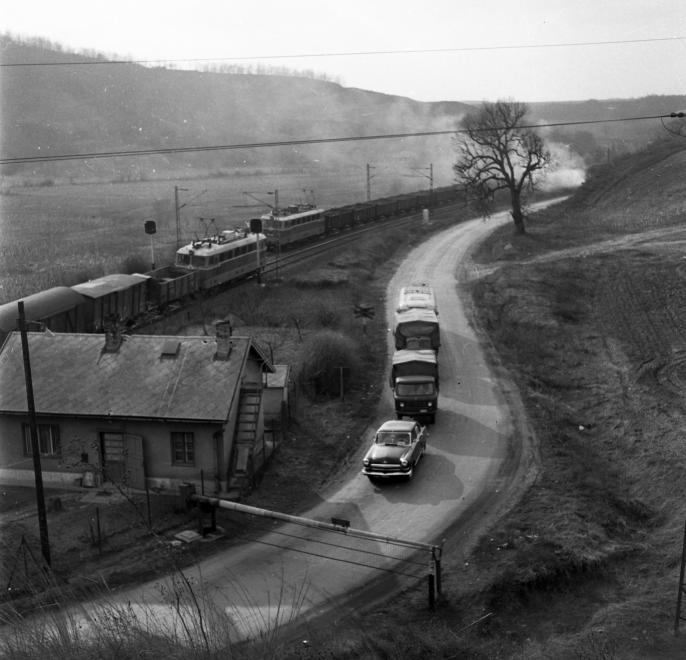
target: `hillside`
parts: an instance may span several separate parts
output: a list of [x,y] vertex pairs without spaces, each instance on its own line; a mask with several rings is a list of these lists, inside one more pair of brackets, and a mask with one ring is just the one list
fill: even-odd
[[[440,106],[362,90],[346,88],[331,82],[296,76],[212,73],[144,67],[136,64],[112,65],[97,64],[98,60],[35,45],[18,43],[4,36],[0,44],[3,63],[32,62],[92,62],[88,65],[5,67],[2,79],[2,152],[9,156],[151,149],[170,147],[238,144],[343,136],[359,136],[420,130],[445,130],[454,127],[456,118],[470,106],[454,103],[447,115]],[[136,160],[137,168],[173,169],[270,166],[330,166],[335,163],[376,161],[390,149],[394,156],[408,156],[404,144],[375,143],[336,144],[335,148],[319,145],[302,148],[204,152],[179,156],[158,156]],[[43,173],[63,172],[66,166],[73,174],[84,173],[84,163],[69,162],[42,166]],[[432,159],[419,153],[436,148],[426,140],[410,155],[424,165]],[[111,175],[112,163],[89,162],[88,169]],[[131,158],[115,160],[121,178],[132,164]],[[18,174],[28,169],[17,166],[4,171]]]
[[[241,144],[350,136],[452,130],[465,112],[479,104],[454,101],[431,103],[341,86],[329,81],[294,75],[186,71],[132,64],[106,64],[104,55],[70,53],[40,39],[22,43],[0,34],[1,62],[5,65],[46,62],[52,66],[4,66],[0,83],[2,122],[0,128],[1,151],[5,157]],[[381,140],[260,149],[224,150],[157,156],[3,166],[2,175],[22,177],[50,176],[67,182],[96,178],[123,181],[150,179],[164,175],[196,177],[222,169],[248,171],[255,168],[331,169],[392,161],[420,168],[432,163],[449,179],[453,153],[448,136],[395,140]],[[545,130],[550,140],[562,143],[589,164],[641,148],[663,130],[655,120],[562,127]],[[605,120],[665,113],[686,107],[686,96],[621,100],[531,104],[533,120],[543,123]]]
[[[669,660],[686,657],[683,618],[676,637],[674,627],[686,514],[683,429],[686,425],[686,380],[683,321],[686,312],[683,257],[686,240],[686,142],[673,137],[606,168],[597,169],[574,198],[530,218],[528,235],[518,236],[506,225],[486,240],[462,272],[473,275],[461,284],[473,295],[475,327],[486,344],[505,391],[516,386],[526,410],[523,435],[532,444],[523,456],[529,477],[519,493],[496,481],[507,501],[502,518],[465,553],[455,551],[463,537],[448,538],[442,564],[444,601],[434,614],[424,610],[424,584],[391,602],[329,626],[310,626],[303,634],[322,657],[483,658]],[[287,658],[301,657],[296,649]]]

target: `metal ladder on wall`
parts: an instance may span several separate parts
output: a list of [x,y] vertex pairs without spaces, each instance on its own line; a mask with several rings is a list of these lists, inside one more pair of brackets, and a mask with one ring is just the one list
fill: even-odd
[[253,485],[255,470],[260,468],[262,462],[260,458],[264,448],[259,446],[257,434],[260,408],[262,401],[262,394],[260,389],[243,389],[240,394],[238,416],[229,479],[228,489],[231,494],[238,496],[250,491]]

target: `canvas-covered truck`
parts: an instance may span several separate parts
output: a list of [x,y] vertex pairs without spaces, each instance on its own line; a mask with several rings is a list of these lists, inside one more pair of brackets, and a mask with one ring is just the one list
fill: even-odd
[[408,417],[425,419],[430,423],[434,423],[437,408],[439,384],[438,365],[436,354],[433,350],[426,349],[420,350],[406,350],[399,350],[394,353],[390,376],[390,385],[393,391],[395,410],[397,419]]
[[431,309],[412,308],[400,312],[396,312],[395,319],[394,337],[396,350],[410,349],[415,350],[430,349],[437,352],[440,346],[440,329],[437,315]]
[[398,305],[396,311],[399,312],[414,308],[420,308],[429,309],[438,314],[438,309],[434,292],[431,286],[425,283],[419,283],[402,287],[399,294]]

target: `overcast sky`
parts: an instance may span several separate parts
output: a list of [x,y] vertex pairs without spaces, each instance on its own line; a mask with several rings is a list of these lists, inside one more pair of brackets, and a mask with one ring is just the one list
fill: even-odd
[[261,64],[319,72],[344,85],[428,101],[450,100],[465,101],[512,99],[523,101],[552,101],[640,97],[651,94],[686,94],[686,1],[675,0],[427,0],[195,0],[0,0],[0,30],[18,37],[42,37],[61,44],[68,50],[88,49],[138,60],[177,60],[177,68],[189,66],[180,60],[210,60],[214,63]]

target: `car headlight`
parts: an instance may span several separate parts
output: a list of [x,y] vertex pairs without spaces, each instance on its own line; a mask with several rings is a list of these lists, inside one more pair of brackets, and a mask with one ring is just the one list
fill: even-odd
[[404,407],[404,403],[402,402],[400,402],[399,405],[399,407],[403,408]]
[[403,467],[407,467],[408,463],[407,459],[405,458],[401,458],[400,462]]
[[368,458],[364,458],[363,460],[363,464],[366,466],[368,466],[370,464],[370,460]]
[[432,402],[428,402],[428,407],[432,407]]

